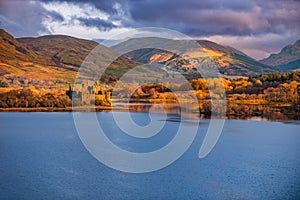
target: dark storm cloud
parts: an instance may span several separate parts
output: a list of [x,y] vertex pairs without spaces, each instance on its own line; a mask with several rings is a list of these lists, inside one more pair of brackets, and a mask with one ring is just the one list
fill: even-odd
[[[47,10],[42,6],[41,2],[58,2],[60,1],[46,0],[39,1],[19,0],[0,0],[0,28],[3,28],[12,34],[16,37],[38,36],[41,33],[50,33],[43,23],[43,20],[46,19],[53,21],[59,22],[63,22],[64,20],[63,16],[56,12]],[[59,2],[65,2],[74,3],[79,5],[89,3],[97,8],[101,10],[105,10],[111,14],[117,14],[116,8],[113,8],[113,1],[103,1],[99,0],[95,1],[84,0],[80,1],[67,0]],[[99,18],[76,18],[81,23],[86,26],[91,27],[95,26],[100,30],[105,31],[115,27],[111,22],[102,20]],[[113,20],[114,16],[112,15],[111,17]]]
[[91,27],[95,27],[99,29],[99,30],[106,31],[116,27],[115,25],[108,21],[103,20],[99,18],[77,18],[78,22],[79,21],[86,26]]
[[[34,1],[38,3],[33,3],[29,1],[12,1],[0,0],[1,22],[1,26],[18,26],[23,26],[23,31],[28,34],[36,35],[38,31],[45,31],[41,23],[42,18],[46,16],[50,17],[54,20],[62,20],[62,17],[57,13],[50,13],[45,10],[39,2],[44,2],[48,3],[55,2],[64,2],[73,3],[78,5],[88,3],[96,7],[96,8],[109,14],[111,19],[121,20],[123,26],[132,27],[156,26],[174,29],[193,36],[204,36],[217,34],[228,35],[241,35],[262,34],[268,32],[279,33],[289,31],[299,31],[300,23],[300,2],[288,0],[269,0],[265,1],[255,0],[244,1],[238,0],[174,0],[170,1],[154,0],[115,0],[111,1],[103,0],[48,0]],[[101,25],[105,28],[115,28],[112,24],[108,22],[93,18],[80,20],[87,26],[97,26]],[[120,9],[127,13],[129,17],[124,19],[119,15],[118,10],[114,7],[116,3],[119,3]],[[30,28],[25,26],[30,23]],[[16,28],[20,32],[20,28]]]
[[[1,0],[0,13],[1,18],[0,19],[1,23],[1,27],[6,29],[16,36],[23,36],[27,34],[30,35],[37,35],[39,31],[44,29],[41,25],[41,16],[43,12],[35,12],[38,11],[43,11],[43,8],[36,4],[29,3],[28,1],[9,1]],[[31,16],[28,16],[28,13],[31,13]]]
[[[129,21],[128,18],[127,14],[131,15],[131,10],[129,7],[130,4],[133,8],[135,4],[140,2],[144,0],[39,0],[40,2],[47,3],[59,2],[60,3],[65,3],[65,2],[74,4],[78,5],[89,4],[100,10],[105,12],[109,14],[110,16],[110,20],[121,20],[123,25],[126,26],[131,27],[135,25],[135,20],[133,20]],[[119,4],[121,7],[119,11],[115,6],[117,5],[115,4]],[[124,13],[119,13],[121,9]],[[154,1],[158,1],[160,0],[156,0]],[[125,17],[123,16],[126,15]]]
[[[49,25],[42,22],[46,21],[48,23],[52,21],[58,27],[68,28],[76,25],[76,19],[80,24],[90,28],[96,27],[101,31],[108,31],[117,28],[123,27],[128,28],[151,27],[157,27],[168,28],[176,30],[195,38],[205,37],[222,36],[218,42],[222,42],[226,38],[236,39],[237,43],[244,37],[242,48],[262,48],[265,53],[269,53],[274,49],[279,50],[284,44],[293,43],[300,37],[300,1],[286,0],[250,0],[246,1],[240,0],[111,0],[38,0],[34,1],[24,0],[0,0],[0,28],[4,28],[15,36],[36,36],[42,33],[57,33]],[[44,9],[43,3],[51,4],[60,3],[67,3],[81,7],[88,4],[102,12],[104,12],[107,18],[95,16],[75,16],[79,13],[74,13],[73,21],[63,18],[63,13],[58,13]],[[230,43],[234,45],[234,41],[229,41]]]
[[54,21],[60,21],[60,22],[64,21],[64,20],[63,16],[56,12],[52,11],[47,11],[47,14],[43,15],[46,17],[50,18]]
[[8,31],[12,34],[17,37],[34,36],[38,36],[40,32],[48,32],[48,31],[41,22],[45,18],[51,17],[54,20],[58,21],[62,21],[63,17],[58,13],[54,12],[50,12],[44,9],[38,2],[34,1],[14,1],[0,0],[0,27]]
[[294,30],[299,31],[300,23],[300,1],[277,1],[273,0],[265,1],[252,0],[252,1],[229,0],[225,1],[215,0],[210,1],[206,0],[199,1],[195,0],[176,0],[170,1],[148,0],[143,0],[141,1],[130,1],[128,2],[132,18],[137,25],[140,26],[146,25],[147,26],[161,26],[176,29],[185,33],[195,36],[218,34],[242,35],[259,34],[267,32],[271,32],[278,33],[289,30]]

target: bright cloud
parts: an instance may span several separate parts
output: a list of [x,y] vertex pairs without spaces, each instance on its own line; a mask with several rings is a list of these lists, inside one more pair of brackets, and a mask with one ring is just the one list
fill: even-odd
[[99,18],[103,20],[108,20],[109,16],[109,14],[99,10],[100,9],[96,9],[93,5],[85,3],[86,4],[79,4],[63,2],[64,3],[56,2],[51,2],[47,3],[42,3],[42,5],[46,10],[50,11],[54,11],[60,14],[64,17],[65,21],[69,22],[73,20],[75,18],[81,18],[79,17],[86,18]]
[[[52,34],[64,34],[68,35],[87,39],[108,38],[114,35],[119,34],[125,31],[131,30],[131,28],[127,28],[123,27],[122,22],[118,17],[125,17],[125,12],[121,8],[120,4],[116,3],[113,7],[116,11],[116,15],[112,15],[109,13],[100,10],[91,4],[86,3],[80,4],[71,3],[65,2],[61,3],[57,2],[49,2],[47,3],[42,3],[43,8],[48,11],[57,13],[62,16],[62,20],[57,20],[50,16],[44,17],[42,22],[47,31],[48,31]],[[46,34],[46,32],[40,32],[40,34]]]

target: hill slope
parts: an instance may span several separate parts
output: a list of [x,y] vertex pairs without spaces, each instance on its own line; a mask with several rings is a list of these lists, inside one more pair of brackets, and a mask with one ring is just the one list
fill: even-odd
[[80,67],[81,63],[90,52],[93,49],[99,44],[95,42],[87,40],[80,39],[68,36],[60,35],[47,35],[49,36],[44,36],[36,38],[21,38],[17,39],[19,42],[24,44],[34,51],[35,51],[42,55],[50,58],[58,64],[60,63],[73,66]]
[[226,47],[215,43],[210,41],[200,40],[198,42],[201,46],[201,47],[205,48],[216,63],[221,73],[227,75],[240,75],[245,76],[264,73],[273,72],[274,70],[270,67],[269,66],[259,62],[242,52],[231,47],[226,46]]
[[42,79],[49,78],[50,74],[54,75],[61,75],[62,71],[55,68],[56,65],[51,58],[43,56],[29,48],[27,45],[20,42],[13,37],[2,29],[0,31],[0,48],[2,49],[0,52],[0,71],[1,75],[5,75],[24,76],[31,78],[38,78]]
[[293,70],[300,69],[300,39],[293,44],[288,45],[283,48],[278,54],[272,54],[267,58],[260,61],[263,63],[271,66],[275,66],[277,67],[281,70],[285,71],[286,70]]
[[12,36],[10,34],[6,32],[2,29],[0,29],[0,43],[2,51],[0,51],[0,57],[2,62],[11,62],[12,60],[29,61],[33,59],[37,61],[37,62],[40,61],[41,57],[40,57],[33,51],[25,45],[19,42]]
[[[109,55],[114,54],[112,50],[93,41],[75,38],[73,37],[61,35],[52,35],[35,38],[22,38],[16,39],[8,33],[3,30],[0,30],[0,48],[6,51],[0,51],[0,75],[9,76],[19,76],[27,78],[43,80],[54,80],[73,81],[79,68],[86,57],[96,46],[101,54],[102,60]],[[140,64],[125,57],[121,56],[114,62],[110,65],[110,69],[127,69]],[[100,67],[104,67],[100,59],[94,58],[97,60],[96,64]]]
[[[232,76],[245,76],[264,73],[271,72],[275,70],[267,65],[261,63],[248,56],[242,52],[235,49],[231,47],[226,47],[215,43],[210,41],[202,40],[198,41],[201,47],[200,49],[194,49],[189,52],[191,54],[198,55],[201,51],[205,51],[215,62],[221,74]],[[183,60],[178,58],[174,53],[165,51],[158,49],[148,48],[133,51],[126,54],[128,58],[144,63],[157,63],[166,64],[173,63],[173,65],[177,65]],[[112,48],[126,48],[126,46],[133,46],[142,42],[141,40],[149,40],[149,43],[164,43],[162,42],[168,43],[168,39],[161,40],[163,39],[151,38],[147,39],[133,39],[119,44]],[[192,72],[192,67],[184,67],[179,69],[179,71]]]

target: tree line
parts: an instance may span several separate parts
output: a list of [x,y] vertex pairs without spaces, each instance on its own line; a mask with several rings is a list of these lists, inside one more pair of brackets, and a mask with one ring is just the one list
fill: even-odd
[[23,89],[15,89],[7,92],[1,93],[0,94],[0,108],[29,108],[50,107],[65,108],[71,106],[71,101],[70,99],[67,95],[63,94],[56,94],[54,91],[53,93],[49,92],[43,93],[37,92],[34,90],[30,88],[27,88]]
[[[277,104],[287,103],[295,105],[299,105],[300,101],[300,72],[296,71],[291,73],[279,73],[263,74],[246,78],[227,79],[223,78],[210,78],[206,79],[200,78],[189,82],[188,85],[184,84],[183,85],[170,83],[167,85],[149,84],[141,87],[133,93],[132,98],[156,98],[173,99],[177,97],[172,94],[171,88],[183,92],[192,88],[197,96],[199,100],[210,99],[213,94],[208,92],[208,87],[214,91],[224,87],[229,102],[236,104]],[[56,107],[61,108],[68,107],[72,105],[71,99],[65,94],[65,88],[60,91],[56,90],[50,90],[36,89],[33,87],[28,87],[24,88],[14,89],[8,91],[0,92],[0,108],[22,108],[49,107]],[[126,85],[122,90],[127,90],[130,86]],[[121,99],[124,91],[119,91]]]

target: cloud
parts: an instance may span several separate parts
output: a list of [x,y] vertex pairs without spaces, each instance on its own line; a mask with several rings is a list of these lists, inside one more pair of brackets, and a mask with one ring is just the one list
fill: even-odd
[[25,36],[37,36],[40,30],[46,31],[42,25],[42,19],[45,14],[50,14],[45,11],[38,2],[24,1],[10,1],[0,0],[0,21],[1,27],[9,31],[14,35],[18,37]]
[[299,35],[292,32],[288,32],[283,35],[281,34],[269,33],[258,35],[242,36],[220,35],[216,35],[204,37],[200,37],[199,39],[209,40],[226,46],[230,46],[242,51],[250,56],[259,60],[268,57],[272,53],[277,53],[285,46],[294,43],[298,38],[299,40]]
[[55,2],[58,4],[64,3],[71,4],[87,4],[92,5],[99,10],[101,10],[105,12],[111,13],[115,13],[116,11],[113,7],[117,1],[113,0],[112,1],[104,0],[41,0],[42,3],[47,3],[47,4]]
[[14,1],[0,0],[0,26],[12,33],[15,37],[28,36],[37,36],[43,34],[66,34],[78,37],[89,39],[107,38],[114,34],[140,27],[158,27],[174,29],[195,38],[204,38],[213,39],[222,44],[227,44],[239,48],[254,57],[258,58],[263,57],[272,52],[277,51],[286,44],[291,43],[298,39],[300,35],[300,2],[291,0],[267,0],[263,1],[257,0],[242,1],[238,0],[174,0],[170,1],[152,0],[66,0]]
[[[122,23],[122,21],[126,21],[127,17],[120,4],[116,2],[110,1],[72,1],[68,0],[64,1],[54,1],[50,0],[36,1],[23,0],[25,1],[14,0],[8,1],[4,0],[0,0],[0,27],[5,29],[16,37],[38,36],[45,34],[69,34],[75,36],[90,39],[93,38],[86,38],[92,35],[106,36],[102,32],[112,31],[114,33],[122,32],[127,29]],[[65,29],[68,32],[64,32]],[[77,32],[79,30],[82,32]]]
[[291,0],[268,0],[264,1],[256,0],[243,1],[237,0],[183,0],[164,1],[154,0],[144,0],[142,1],[128,1],[127,4],[130,9],[130,13],[134,22],[133,26],[139,27],[144,26],[158,26],[178,30],[192,37],[199,38],[206,38],[222,44],[233,46],[245,52],[251,56],[259,59],[267,56],[271,53],[278,52],[282,47],[299,39],[300,35],[300,2]]
[[111,29],[116,27],[118,27],[109,21],[106,21],[99,18],[77,18],[77,20],[78,20],[84,25],[90,27],[96,27],[101,30],[104,31],[110,30]]
[[58,21],[49,16],[46,18],[44,18],[42,22],[46,30],[53,34],[65,34],[77,37],[88,39],[108,38],[113,35],[118,34],[127,30],[131,30],[131,28],[127,27],[122,24],[123,20],[126,19],[126,13],[120,8],[120,4],[116,3],[112,5],[113,12],[104,11],[97,8],[94,4],[78,2],[68,2],[48,1],[41,3],[42,7],[49,12],[54,12],[58,13],[63,17],[63,21]]
[[74,18],[95,18],[97,17],[103,20],[107,20],[109,17],[109,13],[107,13],[101,10],[97,9],[94,5],[86,3],[63,2],[54,1],[49,2],[45,3],[41,3],[42,6],[45,10],[59,13],[64,17],[65,21],[70,21]]
[[263,1],[254,0],[250,1],[229,0],[225,1],[213,0],[212,1],[204,0],[199,1],[195,0],[177,0],[169,1],[146,0],[142,1],[130,1],[129,6],[132,17],[138,24],[138,26],[153,24],[151,26],[160,26],[168,28],[174,28],[187,34],[195,36],[216,34],[231,35],[242,35],[259,34],[265,32],[271,32],[276,33],[288,29],[299,30],[300,24],[300,14],[298,11],[300,8],[300,2],[292,1],[275,1],[271,0]]

